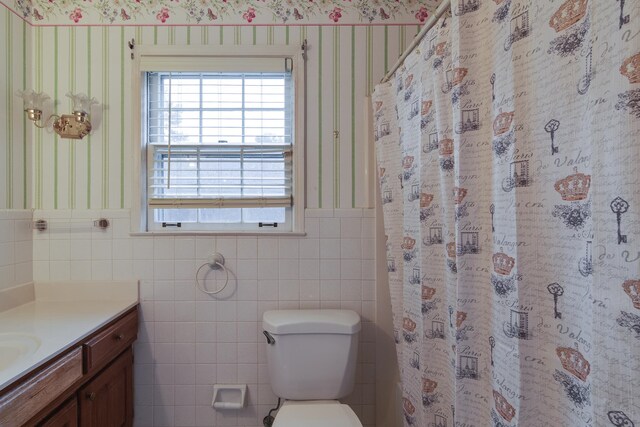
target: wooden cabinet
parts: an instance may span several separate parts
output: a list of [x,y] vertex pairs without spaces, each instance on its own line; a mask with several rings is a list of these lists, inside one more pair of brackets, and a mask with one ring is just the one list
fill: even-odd
[[40,427],[78,427],[78,409],[76,395],[70,399],[70,400],[55,411]]
[[127,427],[133,425],[133,355],[131,346],[137,337],[138,321],[137,306],[89,336],[80,339],[45,365],[27,374],[0,393],[0,427]]
[[133,408],[132,367],[133,359],[130,347],[110,365],[83,387],[79,390],[80,414],[80,427],[120,427],[131,426],[133,421]]
[[137,312],[131,312],[108,327],[83,344],[85,373],[100,367],[123,351],[131,345],[137,336],[138,322]]
[[44,408],[55,403],[60,394],[82,378],[82,355],[79,348],[75,348],[41,369],[26,378],[10,390],[0,396],[0,426],[21,426],[38,414]]

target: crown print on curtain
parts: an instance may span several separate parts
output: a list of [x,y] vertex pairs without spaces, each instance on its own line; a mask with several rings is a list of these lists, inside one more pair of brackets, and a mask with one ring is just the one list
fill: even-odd
[[430,30],[389,82],[377,85],[373,98],[374,126],[394,326],[402,382],[404,426],[585,427],[640,426],[640,162],[640,2],[585,0],[552,0],[541,2],[513,0],[452,0],[452,16],[441,20]]

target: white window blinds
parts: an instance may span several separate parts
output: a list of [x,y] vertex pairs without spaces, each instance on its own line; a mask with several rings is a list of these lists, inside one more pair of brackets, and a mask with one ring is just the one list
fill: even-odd
[[288,207],[292,205],[291,186],[291,149],[285,146],[245,145],[217,146],[213,145],[173,145],[170,150],[168,146],[152,145],[152,166],[149,170],[149,189],[150,193],[149,206],[153,208],[177,208],[232,207],[236,208],[249,207]]
[[[146,76],[147,197],[149,209],[251,208],[292,206],[293,96],[293,82],[284,57],[279,59],[280,71],[272,71],[275,63],[272,58],[264,64],[269,71],[252,72],[242,71],[173,71],[169,72],[147,71]],[[253,60],[251,66],[244,64],[243,69],[254,68],[261,62]],[[184,65],[177,64],[175,68],[184,69]],[[225,70],[231,66],[225,62]]]

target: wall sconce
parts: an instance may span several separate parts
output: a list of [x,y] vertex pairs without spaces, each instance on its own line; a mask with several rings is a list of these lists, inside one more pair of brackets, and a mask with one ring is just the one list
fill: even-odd
[[88,134],[92,129],[89,117],[91,106],[98,103],[95,98],[90,98],[86,95],[81,93],[77,94],[67,93],[66,96],[73,100],[73,113],[69,115],[51,115],[43,122],[41,121],[44,104],[51,99],[47,94],[40,92],[37,93],[31,90],[17,91],[16,95],[21,97],[24,102],[24,108],[27,115],[28,119],[32,121],[37,128],[46,128],[52,119],[53,130],[62,138],[75,139],[81,139]]

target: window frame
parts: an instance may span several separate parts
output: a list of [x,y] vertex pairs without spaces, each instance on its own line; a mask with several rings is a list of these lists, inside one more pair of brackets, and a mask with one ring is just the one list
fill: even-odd
[[[136,45],[132,67],[132,87],[131,94],[133,155],[131,225],[131,234],[150,234],[175,235],[200,234],[223,235],[227,234],[240,235],[287,235],[304,234],[305,183],[304,168],[306,110],[305,105],[305,69],[304,52],[301,47],[287,46],[215,46],[215,52],[210,52],[210,46],[154,46]],[[291,229],[284,231],[275,227],[264,227],[253,229],[237,228],[220,224],[219,229],[194,228],[195,224],[190,226],[158,230],[149,228],[147,196],[147,164],[148,166],[145,126],[147,112],[145,94],[145,71],[141,65],[145,61],[190,61],[193,65],[193,72],[220,71],[215,69],[206,69],[208,63],[215,59],[232,60],[243,58],[249,60],[287,58],[291,61],[294,95],[293,99],[292,144],[292,190],[293,204],[290,210]]]

